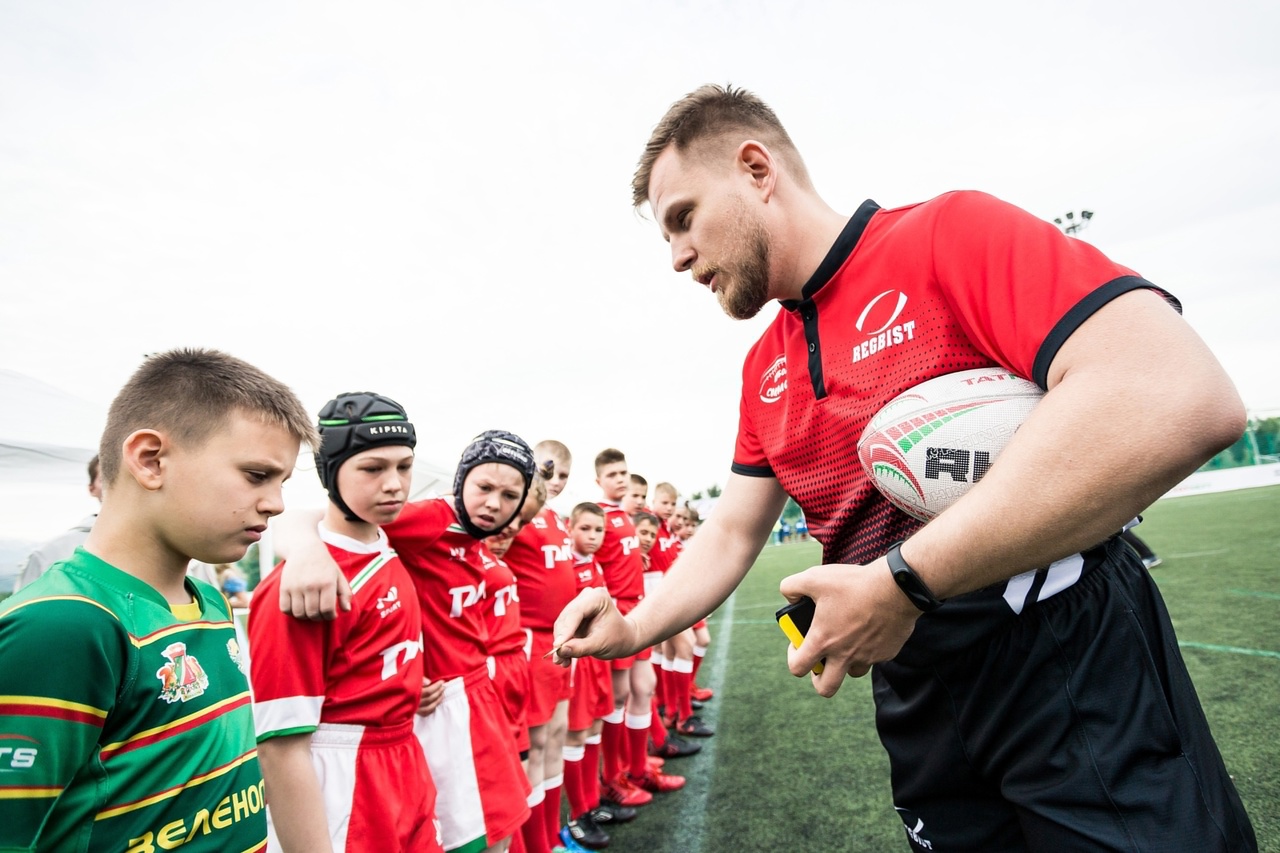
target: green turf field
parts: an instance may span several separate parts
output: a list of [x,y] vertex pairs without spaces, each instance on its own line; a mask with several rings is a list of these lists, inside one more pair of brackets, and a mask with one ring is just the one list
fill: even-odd
[[[902,825],[892,809],[887,760],[874,731],[869,680],[849,680],[833,700],[819,699],[806,681],[793,678],[785,668],[785,641],[771,617],[781,601],[776,588],[781,577],[820,561],[818,545],[806,543],[767,547],[748,578],[712,621],[714,641],[698,679],[718,692],[701,714],[718,728],[700,755],[668,762],[668,770],[689,777],[685,791],[658,796],[633,823],[612,829],[615,850],[655,853],[753,853],[757,851],[907,851]],[[1280,487],[1179,498],[1156,504],[1138,531],[1165,561],[1153,572],[1170,608],[1188,665],[1224,758],[1254,823],[1262,851],[1280,852]]]

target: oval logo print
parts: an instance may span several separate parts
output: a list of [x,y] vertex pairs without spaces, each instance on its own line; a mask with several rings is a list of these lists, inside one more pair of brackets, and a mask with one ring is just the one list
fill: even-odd
[[787,379],[786,356],[782,354],[763,373],[759,394],[761,402],[768,403],[774,403],[781,399],[787,388]]

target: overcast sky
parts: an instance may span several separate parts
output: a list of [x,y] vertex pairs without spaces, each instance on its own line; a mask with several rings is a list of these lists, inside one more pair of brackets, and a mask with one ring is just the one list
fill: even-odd
[[103,3],[2,1],[0,16],[0,363],[104,407],[145,353],[182,345],[216,346],[259,365],[295,388],[312,411],[341,390],[377,390],[404,402],[420,433],[419,453],[450,469],[471,435],[490,426],[567,442],[579,461],[567,498],[593,498],[589,462],[606,445],[627,451],[633,470],[691,492],[725,480],[735,435],[741,358],[774,309],[749,322],[730,321],[702,287],[672,272],[666,243],[630,206],[629,180],[648,133],[670,103],[704,82],[733,82],[758,92],[786,123],[826,201],[849,214],[866,198],[894,207],[965,187],[992,192],[1044,218],[1087,207],[1096,213],[1083,237],[1180,297],[1187,317],[1227,367],[1252,409],[1280,410],[1277,360],[1280,254],[1280,6],[1272,3],[785,2]]

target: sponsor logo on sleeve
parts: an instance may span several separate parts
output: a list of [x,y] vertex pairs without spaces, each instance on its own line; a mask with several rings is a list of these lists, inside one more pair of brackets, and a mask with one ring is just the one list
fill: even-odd
[[787,373],[786,358],[785,354],[779,356],[767,367],[762,376],[759,394],[760,401],[767,404],[777,403],[784,395],[787,388]]

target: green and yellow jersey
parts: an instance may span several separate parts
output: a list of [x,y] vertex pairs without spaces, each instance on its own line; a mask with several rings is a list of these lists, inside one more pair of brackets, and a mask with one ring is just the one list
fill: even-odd
[[266,819],[263,785],[256,752],[249,689],[228,605],[216,588],[188,577],[187,587],[193,598],[189,621],[180,619],[156,589],[79,548],[71,558],[0,605],[0,851],[122,851],[143,853],[180,847],[185,851],[255,851],[265,849]]

